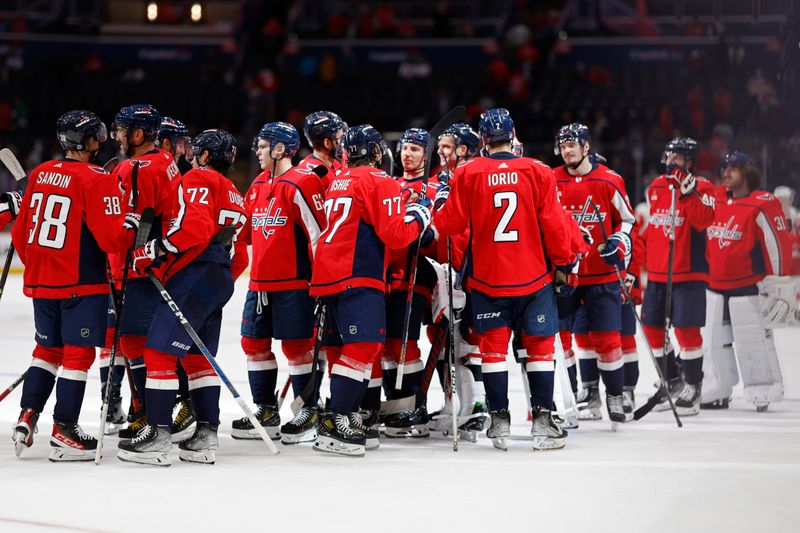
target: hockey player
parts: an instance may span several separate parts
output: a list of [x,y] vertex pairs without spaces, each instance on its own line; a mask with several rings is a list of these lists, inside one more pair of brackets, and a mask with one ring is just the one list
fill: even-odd
[[123,252],[131,245],[138,222],[136,215],[127,217],[122,209],[119,189],[102,168],[91,164],[107,134],[106,127],[94,113],[82,110],[65,113],[57,121],[57,137],[66,154],[66,160],[45,162],[33,170],[12,233],[13,242],[25,267],[23,293],[33,299],[36,347],[23,387],[20,416],[12,435],[17,456],[32,444],[38,418],[55,384],[59,367],[64,367],[57,381],[50,461],[89,461],[93,459],[97,444],[96,439],[83,432],[78,422],[86,384],[87,372],[94,360],[96,346],[104,345],[109,288],[106,271],[106,252]]
[[[141,274],[146,273],[157,259],[163,264],[158,274],[185,318],[198,334],[213,355],[217,352],[223,307],[233,293],[230,245],[246,222],[243,198],[226,175],[236,156],[235,138],[224,130],[205,130],[192,141],[196,152],[192,163],[197,167],[180,178],[177,188],[178,210],[169,231],[133,251],[133,266]],[[146,400],[147,404],[147,423],[132,440],[120,440],[118,457],[124,461],[163,466],[170,466],[168,454],[172,446],[170,435],[171,415],[178,387],[176,368],[179,357],[188,375],[190,392],[197,419],[194,435],[179,444],[181,461],[214,464],[218,433],[220,381],[209,362],[198,350],[171,308],[163,301],[155,309],[144,352],[147,370]],[[241,252],[241,245],[233,249]]]
[[703,364],[702,408],[728,408],[733,386],[739,381],[734,354],[738,360],[746,400],[755,404],[758,412],[766,411],[769,403],[781,400],[783,396],[783,383],[771,329],[766,328],[759,306],[759,290],[756,284],[766,276],[788,276],[791,266],[791,239],[780,202],[771,194],[762,190],[762,175],[752,159],[743,152],[733,152],[724,158],[722,176],[727,195],[717,199],[713,223],[706,228],[710,277],[706,311],[706,325],[703,335],[708,350]]
[[366,438],[361,417],[356,413],[372,374],[372,364],[379,364],[377,357],[385,340],[386,322],[385,310],[386,272],[389,263],[388,250],[406,247],[430,224],[430,210],[422,203],[410,203],[404,207],[400,184],[376,168],[382,159],[382,138],[371,125],[360,125],[348,130],[343,137],[342,144],[349,166],[331,182],[326,195],[327,226],[318,242],[312,271],[311,294],[326,300],[325,328],[337,331],[342,346],[341,355],[332,366],[330,411],[320,418],[314,450],[361,457],[365,452]]
[[467,288],[471,293],[472,311],[476,329],[481,335],[482,370],[491,416],[491,425],[486,434],[497,448],[505,449],[505,440],[510,434],[510,413],[508,409],[508,376],[506,359],[512,328],[520,328],[528,357],[528,376],[532,393],[534,450],[564,447],[566,434],[552,419],[554,334],[558,331],[552,264],[556,265],[555,286],[559,288],[564,285],[575,259],[556,195],[555,180],[551,169],[537,160],[514,156],[511,152],[515,126],[507,110],[500,108],[487,110],[480,118],[479,132],[488,156],[475,159],[456,170],[450,186],[440,188],[436,205],[444,205],[434,213],[435,226],[442,236],[454,235],[470,229],[471,242],[467,260]]
[[[299,134],[292,125],[282,122],[270,122],[263,127],[257,139],[256,150],[260,160],[275,170],[270,182],[252,187],[247,199],[251,237],[244,237],[253,244],[253,264],[243,325],[243,345],[248,352],[248,372],[258,411],[257,418],[264,420],[267,431],[287,444],[314,440],[318,415],[316,390],[292,420],[283,425],[278,433],[280,419],[274,394],[277,372],[274,357],[265,360],[263,354],[271,354],[271,338],[280,339],[283,352],[287,358],[294,396],[299,396],[311,380],[314,338],[314,301],[308,294],[314,250],[325,223],[324,204],[324,184],[318,175],[305,167],[292,167],[291,159],[300,146]],[[259,438],[246,417],[234,423],[232,435],[238,438]],[[257,370],[256,365],[271,366],[270,370]]]
[[564,207],[579,224],[590,231],[592,243],[600,243],[581,261],[578,276],[579,288],[573,296],[557,300],[562,317],[574,313],[582,303],[585,308],[586,323],[591,349],[578,351],[583,390],[578,397],[578,402],[586,404],[583,419],[599,419],[601,402],[598,383],[601,376],[606,389],[607,410],[612,423],[626,422],[623,404],[624,376],[621,339],[621,290],[616,269],[624,269],[632,253],[632,233],[635,220],[622,179],[609,168],[590,159],[591,141],[588,128],[579,122],[562,126],[556,137],[554,151],[561,156],[565,164],[555,170],[559,197]]
[[792,276],[800,275],[800,214],[794,206],[796,193],[791,187],[781,185],[775,188],[774,195],[781,203],[788,228],[791,236],[792,246],[792,266],[790,272]]
[[313,152],[296,165],[301,169],[310,170],[319,165],[323,165],[330,171],[322,178],[326,187],[330,182],[341,170],[342,166],[338,158],[340,153],[341,139],[348,126],[336,113],[328,111],[316,111],[305,117],[303,130],[304,134]]
[[0,232],[18,215],[20,209],[22,197],[18,191],[10,191],[0,195]]
[[[390,264],[391,290],[387,297],[386,310],[387,330],[386,334],[385,353],[382,359],[384,389],[388,399],[400,399],[416,396],[422,381],[423,365],[418,344],[422,324],[426,316],[430,317],[431,297],[436,274],[424,254],[434,254],[433,232],[428,232],[423,236],[422,249],[417,251],[415,243],[406,249],[392,251],[395,260]],[[397,179],[406,201],[421,195],[424,181],[425,152],[430,139],[427,131],[419,128],[412,128],[404,131],[397,146],[404,174]],[[384,418],[387,437],[429,437],[427,410],[423,404],[409,411],[387,414]],[[410,273],[412,254],[419,254],[416,279],[410,313],[402,389],[398,392],[395,388],[403,341],[402,337],[408,292],[410,288]],[[380,392],[378,374],[371,382],[364,400],[364,408],[371,411],[378,411]],[[439,183],[435,178],[428,181],[427,195],[432,200]]]
[[[138,214],[148,207],[153,209],[156,214],[149,238],[154,239],[159,237],[169,229],[175,203],[175,178],[179,176],[179,171],[170,153],[155,147],[155,142],[161,123],[161,115],[151,104],[139,104],[121,108],[115,117],[110,136],[119,142],[122,152],[131,159],[118,165],[113,173],[123,189],[124,204],[129,211],[135,206]],[[125,297],[125,309],[122,315],[120,327],[120,345],[130,364],[130,368],[142,407],[140,413],[132,413],[131,425],[120,432],[120,438],[133,438],[146,423],[146,398],[144,392],[147,372],[144,359],[145,339],[156,308],[162,299],[149,280],[134,272],[130,272]],[[114,280],[121,280],[124,256],[110,256]],[[133,176],[134,166],[138,167],[135,194],[133,188]]]
[[[706,179],[692,174],[698,151],[698,142],[689,138],[675,138],[666,145],[662,161],[666,166],[666,172],[654,180],[647,191],[650,208],[649,222],[643,236],[646,248],[646,266],[648,281],[643,300],[642,315],[646,338],[663,368],[667,368],[666,378],[671,381],[670,394],[678,393],[676,408],[679,415],[694,415],[698,413],[701,394],[703,355],[701,329],[705,321],[706,286],[708,281],[705,231],[714,218],[714,186]],[[671,319],[681,351],[680,356],[686,384],[681,388],[679,381],[664,360],[667,283],[670,272],[673,280],[671,292]],[[669,265],[669,232],[674,230],[674,261]],[[672,228],[672,196],[676,198],[674,208],[675,222]],[[664,391],[658,390],[666,406]]]

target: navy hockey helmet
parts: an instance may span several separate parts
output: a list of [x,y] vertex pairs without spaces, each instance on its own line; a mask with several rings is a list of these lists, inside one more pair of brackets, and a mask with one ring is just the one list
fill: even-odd
[[588,143],[591,143],[591,138],[589,128],[581,123],[575,122],[562,126],[559,130],[555,138],[554,149],[554,155],[560,155],[560,145],[565,142],[577,142],[582,146]]
[[157,135],[155,144],[160,147],[163,140],[168,139],[189,138],[189,130],[180,120],[164,116],[162,119]]
[[202,132],[192,140],[192,144],[194,152],[198,157],[205,151],[209,151],[209,161],[220,161],[232,165],[235,161],[237,150],[235,137],[227,131],[219,129],[210,129]]
[[445,130],[442,136],[446,135],[454,137],[456,146],[460,146],[462,145],[467,147],[466,157],[472,157],[477,153],[480,143],[480,138],[476,132],[466,123],[455,123]]
[[306,116],[303,128],[304,135],[309,144],[312,148],[321,146],[325,139],[336,140],[336,136],[339,131],[343,131],[347,129],[346,124],[339,115],[333,112],[323,110],[314,112]]
[[696,140],[688,137],[679,137],[671,140],[667,144],[662,155],[662,163],[666,164],[667,156],[671,154],[680,154],[685,156],[687,160],[695,162],[699,151],[699,145]]
[[740,167],[751,166],[755,167],[756,165],[754,160],[744,152],[737,151],[733,151],[725,156],[723,160],[721,165],[722,169],[731,166]]
[[379,132],[372,126],[368,124],[363,124],[354,127],[347,130],[342,139],[342,144],[343,150],[347,153],[348,159],[367,157],[374,158],[376,153],[382,153],[383,140]]
[[479,133],[482,141],[486,145],[502,142],[512,142],[514,135],[514,123],[507,109],[503,108],[494,108],[488,110],[481,114],[479,121]]
[[85,151],[86,141],[90,138],[94,138],[100,143],[105,142],[108,137],[106,126],[94,113],[84,110],[74,110],[63,115],[57,120],[56,131],[58,140],[61,146],[64,150]]
[[147,104],[136,104],[130,106],[124,107],[117,113],[112,124],[111,135],[113,139],[116,139],[116,132],[117,128],[122,128],[127,130],[128,136],[133,129],[141,129],[144,134],[144,142],[155,141],[161,125],[161,116],[154,106]]
[[284,144],[284,157],[293,157],[297,152],[300,146],[300,138],[296,128],[291,124],[284,122],[269,122],[264,125],[253,142],[252,150],[255,152],[258,147],[258,140],[264,140],[270,143],[270,151],[279,144]]
[[416,144],[426,148],[429,142],[429,133],[427,130],[420,128],[411,128],[404,131],[398,143],[398,149],[402,149],[402,145],[406,143]]

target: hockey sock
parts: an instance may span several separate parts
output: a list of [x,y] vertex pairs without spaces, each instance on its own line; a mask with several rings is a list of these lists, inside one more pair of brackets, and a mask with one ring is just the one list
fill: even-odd
[[539,406],[551,410],[553,402],[554,380],[554,360],[541,360],[530,357],[526,366],[526,371],[531,393],[530,403],[531,407],[535,407]]
[[184,360],[186,366],[188,379],[188,386],[194,410],[199,422],[206,422],[212,425],[219,425],[220,380],[206,359],[202,355],[192,354],[187,354]]
[[621,337],[622,343],[624,370],[624,386],[625,390],[634,390],[638,382],[639,375],[638,354],[635,337],[632,335],[625,335]]
[[272,405],[276,403],[275,392],[277,381],[277,362],[271,348],[271,338],[252,338],[243,336],[240,341],[247,358],[248,378],[254,403],[257,405],[266,404]]
[[702,369],[703,357],[702,338],[700,328],[676,328],[675,333],[681,348],[680,360],[684,373],[684,378],[687,383],[694,385],[699,385],[702,381]]
[[489,405],[491,410],[508,409],[508,372],[506,358],[506,354],[494,353],[484,353],[482,365],[482,370],[487,399]]
[[344,345],[340,356],[332,368],[330,385],[331,393],[329,408],[333,412],[347,416],[359,405],[369,382],[372,361],[375,361],[381,347],[380,343],[361,342]]
[[172,414],[179,386],[176,372],[177,360],[175,356],[147,348],[144,353],[147,369],[147,374],[144,398],[146,398],[148,424],[152,426],[171,427],[172,421]]
[[125,335],[120,338],[120,343],[129,361],[131,373],[138,395],[143,410],[146,405],[146,394],[144,394],[147,378],[147,369],[145,365],[145,346],[146,336],[141,336]]
[[575,343],[576,347],[575,352],[578,360],[578,364],[582,385],[585,387],[599,383],[599,371],[597,365],[597,353],[588,334],[575,334]]
[[42,412],[47,400],[52,392],[62,357],[63,348],[47,348],[37,345],[34,351],[34,356],[23,383],[22,394],[20,404],[22,409],[31,408],[38,412]]
[[179,402],[184,401],[189,399],[188,377],[182,364],[179,359],[176,372],[178,379],[178,387],[179,385],[176,401]]
[[56,403],[53,415],[54,420],[60,422],[78,422],[86,385],[86,373],[78,370],[70,370],[64,369],[61,376],[58,378],[56,388]]
[[614,396],[618,396],[622,394],[624,381],[624,375],[621,342],[619,331],[606,331],[602,332],[588,332],[597,355],[597,367],[603,380],[608,395]]

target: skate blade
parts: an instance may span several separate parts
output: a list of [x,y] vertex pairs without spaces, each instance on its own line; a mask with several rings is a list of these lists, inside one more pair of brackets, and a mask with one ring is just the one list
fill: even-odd
[[[242,430],[232,429],[231,433],[231,437],[238,440],[257,440],[261,438],[257,430],[253,429],[249,430]],[[273,426],[262,426],[271,440],[281,440],[281,435],[279,427]]]
[[93,461],[95,458],[95,450],[76,450],[59,447],[51,447],[49,458],[49,462],[84,462]]
[[477,443],[477,432],[469,430],[458,430],[459,439],[467,441],[473,443]]
[[19,432],[15,432],[12,436],[12,440],[14,443],[15,453],[16,457],[20,457],[22,452],[26,449],[30,447],[32,443],[26,443],[25,441],[28,436]]
[[507,437],[497,437],[495,438],[491,438],[492,444],[495,448],[504,451],[508,451],[507,442]]
[[556,450],[564,448],[566,444],[565,439],[556,439],[550,436],[533,436],[533,451],[545,451]]
[[365,455],[365,446],[352,444],[348,444],[337,441],[328,437],[318,437],[315,441],[313,447],[314,451],[352,457],[361,457]]
[[185,441],[193,435],[195,430],[196,424],[193,424],[186,429],[172,434],[171,435],[171,442],[175,444],[175,443],[179,443]]
[[214,450],[194,451],[196,450],[180,450],[179,455],[179,459],[183,462],[212,465],[215,464],[215,454]]
[[316,440],[316,430],[311,430],[298,434],[292,434],[282,433],[280,439],[282,444],[289,445],[297,444],[301,443],[310,442]]
[[416,425],[408,428],[400,428],[386,427],[385,434],[386,438],[426,438],[430,436],[430,429],[425,425]]
[[130,452],[123,450],[119,450],[117,456],[121,461],[125,462],[149,465],[156,466],[167,467],[171,466],[171,462],[169,458],[168,452]]

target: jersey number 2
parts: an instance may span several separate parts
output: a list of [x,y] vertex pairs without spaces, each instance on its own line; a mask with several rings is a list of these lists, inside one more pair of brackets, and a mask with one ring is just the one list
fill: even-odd
[[31,229],[29,235],[28,244],[32,244],[36,236],[38,246],[56,249],[62,249],[65,243],[67,230],[66,224],[71,206],[71,198],[58,195],[49,195],[46,200],[43,192],[36,192],[31,195],[30,209],[32,210],[31,223]]
[[518,200],[516,192],[505,191],[503,192],[496,192],[493,197],[494,208],[505,208],[497,225],[494,232],[494,242],[517,242],[519,238],[517,230],[508,231],[508,227],[517,209],[518,204]]

